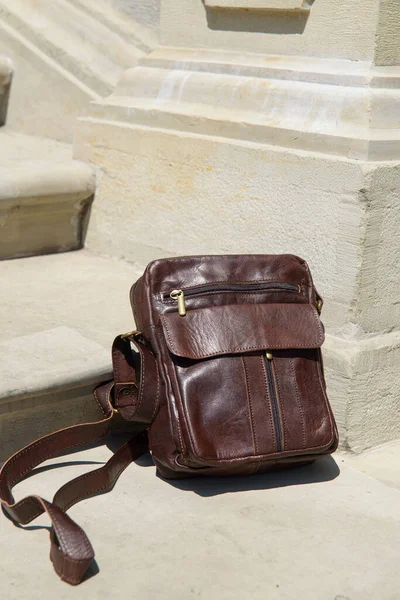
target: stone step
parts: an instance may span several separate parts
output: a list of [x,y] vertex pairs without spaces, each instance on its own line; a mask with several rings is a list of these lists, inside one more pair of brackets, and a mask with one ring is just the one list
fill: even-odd
[[9,94],[11,83],[13,71],[13,66],[11,61],[8,57],[0,56],[0,126],[4,125],[6,118],[8,103]]
[[128,298],[130,286],[140,274],[134,266],[94,256],[83,250],[79,252],[36,257],[0,262],[0,275],[4,295],[2,306],[4,316],[0,335],[0,461],[4,459],[25,444],[44,434],[62,427],[98,417],[97,407],[91,397],[95,384],[111,378],[111,345],[115,335],[135,328]]
[[27,134],[40,136],[45,132],[46,136],[72,144],[76,118],[85,114],[90,101],[109,94],[126,68],[136,64],[141,57],[148,53],[156,43],[156,36],[149,31],[147,36],[142,33],[145,28],[115,11],[109,3],[100,1],[91,6],[86,1],[72,0],[57,0],[50,2],[38,2],[34,0],[0,0],[0,53],[10,57],[15,67],[15,74],[8,116],[8,122],[14,129]]
[[54,59],[50,58],[43,52],[16,30],[8,25],[0,16],[0,53],[10,57],[14,66],[14,74],[7,116],[7,122],[14,130],[31,135],[42,136],[44,132],[49,137],[69,143],[73,142],[73,135],[76,118],[84,114],[90,101],[99,98],[97,94],[65,69]]
[[97,120],[111,121],[155,129],[178,131],[184,134],[213,136],[336,155],[358,160],[385,161],[400,157],[400,121],[397,107],[400,99],[400,72],[398,68],[378,68],[365,61],[334,60],[311,57],[260,55],[200,49],[159,47],[141,60],[140,65],[126,71],[109,97],[96,100],[89,109],[90,116]]
[[0,344],[2,380],[0,387],[0,459],[4,459],[31,441],[51,431],[81,422],[90,421],[100,418],[100,411],[91,398],[92,390],[97,383],[111,378],[109,354],[102,346],[82,336],[78,332],[66,327],[59,327],[49,330],[19,337]]
[[93,170],[83,163],[72,159],[71,146],[47,139],[21,135],[3,128],[0,132],[0,154],[2,158],[0,166],[0,259],[71,250],[82,247],[87,225],[89,211],[95,188],[95,176]]
[[135,65],[146,52],[129,42],[78,5],[66,0],[54,0],[50,2],[37,2],[37,0],[15,0],[11,3],[7,0],[0,0],[0,18],[28,41],[58,63],[92,90],[101,95],[109,93],[117,82],[119,77],[125,69]]

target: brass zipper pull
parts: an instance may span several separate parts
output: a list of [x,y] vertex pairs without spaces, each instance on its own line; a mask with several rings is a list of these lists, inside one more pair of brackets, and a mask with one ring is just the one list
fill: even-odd
[[273,356],[272,352],[267,350],[266,352],[265,350],[265,355],[268,360],[271,361],[273,360]]
[[184,292],[181,290],[174,290],[170,292],[170,297],[177,301],[178,305],[178,312],[180,316],[185,316],[186,314],[186,310]]

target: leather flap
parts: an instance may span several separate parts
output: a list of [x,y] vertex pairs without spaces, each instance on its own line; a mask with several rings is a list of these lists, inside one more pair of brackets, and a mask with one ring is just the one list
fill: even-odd
[[324,332],[316,308],[309,304],[291,303],[282,303],[278,304],[257,304],[227,305],[188,310],[185,317],[180,316],[177,311],[166,313],[161,317],[166,340],[169,350],[175,355],[192,359],[200,359],[216,355],[242,353],[268,349],[310,349],[320,347],[324,340]]

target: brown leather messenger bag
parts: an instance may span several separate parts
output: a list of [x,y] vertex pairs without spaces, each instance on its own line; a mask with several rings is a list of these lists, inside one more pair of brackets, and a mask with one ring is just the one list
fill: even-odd
[[[241,475],[263,472],[276,468],[310,462],[335,450],[338,443],[337,429],[327,396],[320,349],[324,339],[324,330],[320,320],[322,301],[315,289],[307,263],[294,255],[232,255],[170,258],[152,261],[130,291],[137,331],[116,337],[112,349],[114,380],[101,385],[93,393],[104,418],[96,422],[80,424],[47,435],[28,445],[7,460],[0,473],[0,499],[3,509],[14,522],[27,524],[45,511],[52,522],[50,558],[58,575],[69,584],[79,584],[94,558],[94,551],[85,533],[66,513],[71,506],[83,499],[112,489],[122,471],[134,460],[149,450],[160,475],[165,478]],[[143,431],[121,447],[106,464],[71,481],[58,490],[51,502],[33,494],[15,502],[11,489],[41,463],[66,451],[98,441],[106,436],[115,411],[123,418],[143,425]]]

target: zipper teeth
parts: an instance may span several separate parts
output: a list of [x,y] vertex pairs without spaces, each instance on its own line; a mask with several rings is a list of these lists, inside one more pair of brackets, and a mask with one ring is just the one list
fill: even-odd
[[264,356],[265,365],[266,363],[268,386],[271,403],[274,426],[276,438],[277,447],[277,451],[280,452],[282,451],[282,438],[281,425],[279,415],[278,403],[276,391],[271,362]]
[[[269,290],[281,290],[293,292],[300,292],[299,286],[294,284],[276,283],[253,283],[255,284],[243,285],[239,284],[237,285],[233,284],[219,285],[206,285],[196,288],[192,288],[182,289],[186,297],[191,296],[198,295],[209,292],[247,292]],[[169,298],[169,292],[163,294],[163,298]]]

